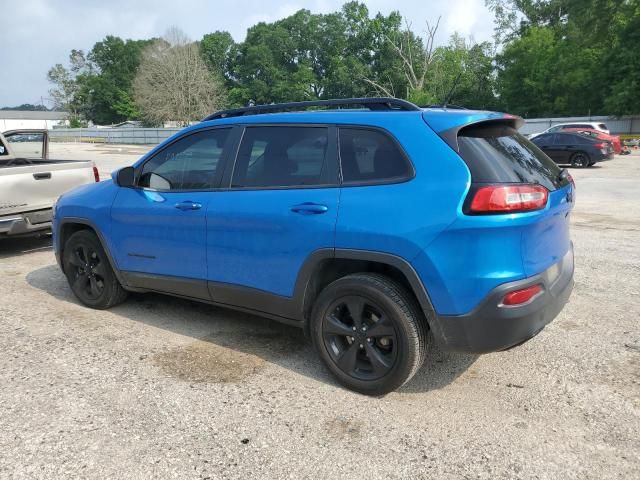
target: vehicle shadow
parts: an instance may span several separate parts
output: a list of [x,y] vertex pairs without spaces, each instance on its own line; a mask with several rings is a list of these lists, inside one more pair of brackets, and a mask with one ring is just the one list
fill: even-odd
[[[157,294],[132,294],[127,301],[110,311],[125,319],[193,338],[194,342],[184,347],[179,347],[155,356],[154,363],[168,374],[190,382],[211,381],[234,381],[256,367],[256,357],[260,361],[281,366],[298,374],[333,385],[337,383],[320,361],[301,329],[276,322],[262,317],[188,300]],[[472,355],[444,353],[436,347],[429,350],[424,366],[411,381],[400,389],[399,393],[413,393],[426,392],[447,386],[471,366],[478,356]],[[28,284],[60,300],[79,305],[60,270],[53,264],[30,272],[26,278]]]
[[37,251],[42,251],[51,250],[52,246],[51,234],[44,234],[40,236],[13,237],[5,238],[0,238],[0,259],[8,258],[28,254]]

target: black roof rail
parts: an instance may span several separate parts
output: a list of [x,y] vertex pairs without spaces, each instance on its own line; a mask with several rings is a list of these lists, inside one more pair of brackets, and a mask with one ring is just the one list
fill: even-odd
[[430,105],[422,106],[422,108],[433,108],[452,109],[460,109],[465,110],[469,109],[467,107],[451,104],[432,104]]
[[297,111],[304,110],[311,107],[340,106],[361,106],[373,111],[419,111],[422,109],[409,101],[391,97],[378,97],[376,98],[357,98],[339,99],[319,100],[252,106],[232,109],[216,112],[206,117],[203,121],[240,116],[287,111]]

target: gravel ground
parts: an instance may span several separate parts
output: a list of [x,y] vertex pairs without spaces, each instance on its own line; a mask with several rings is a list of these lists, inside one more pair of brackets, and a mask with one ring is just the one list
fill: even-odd
[[[0,242],[0,386],[0,478],[296,478],[567,479],[640,478],[640,215],[637,186],[640,179],[640,156],[636,153],[590,169],[572,171],[578,186],[572,234],[576,250],[576,287],[570,302],[556,320],[534,339],[513,350],[481,356],[443,353],[432,349],[422,370],[403,389],[382,398],[368,398],[340,388],[325,370],[299,331],[261,318],[158,295],[133,295],[126,303],[108,311],[92,311],[77,304],[55,263],[48,239],[17,239]],[[145,148],[52,144],[52,155],[95,159],[102,173],[135,160]]]

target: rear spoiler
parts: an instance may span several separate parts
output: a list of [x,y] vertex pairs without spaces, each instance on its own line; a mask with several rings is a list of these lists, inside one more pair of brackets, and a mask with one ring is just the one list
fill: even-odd
[[503,125],[513,128],[517,130],[524,124],[524,120],[520,117],[503,113],[500,117],[487,117],[480,119],[475,119],[469,122],[460,124],[442,131],[436,132],[454,151],[459,152],[458,137],[461,131],[466,128],[472,126],[484,125],[491,126],[498,126]]

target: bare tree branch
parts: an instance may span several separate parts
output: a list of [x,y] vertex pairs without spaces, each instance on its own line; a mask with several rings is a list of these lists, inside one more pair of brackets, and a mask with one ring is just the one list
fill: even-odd
[[159,124],[169,121],[176,121],[183,125],[199,120],[213,111],[224,106],[224,88],[208,71],[196,43],[189,43],[184,34],[177,30],[171,30],[166,40],[157,41],[145,50],[134,83],[134,97],[145,118],[152,123]]

